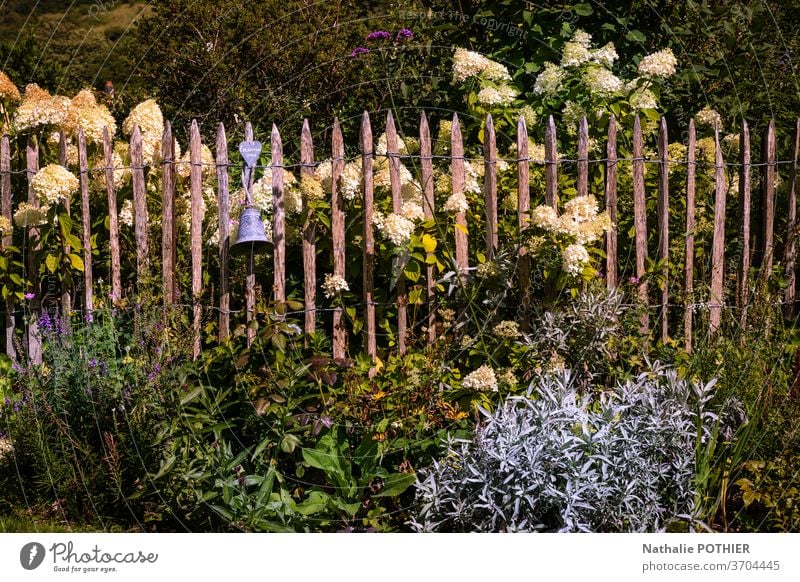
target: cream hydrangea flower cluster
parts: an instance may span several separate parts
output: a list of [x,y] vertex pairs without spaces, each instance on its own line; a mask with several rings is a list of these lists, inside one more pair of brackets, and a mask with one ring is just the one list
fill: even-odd
[[670,48],[666,48],[646,56],[641,60],[638,66],[638,73],[642,76],[652,78],[668,78],[676,73],[677,60],[673,52]]
[[47,207],[68,199],[78,190],[79,184],[78,178],[65,168],[57,164],[50,164],[39,170],[34,176],[31,181],[31,187],[41,205]]
[[134,218],[132,200],[126,200],[123,204],[119,212],[119,219],[120,223],[130,228],[132,228],[134,224]]
[[113,137],[116,132],[116,121],[106,105],[97,103],[93,90],[85,89],[73,97],[61,127],[66,134],[77,140],[78,130],[83,129],[86,140],[90,143],[102,143],[104,128],[108,127],[109,136]]
[[26,88],[23,98],[14,115],[13,125],[17,132],[40,126],[58,126],[64,121],[70,106],[70,99],[64,96],[52,95],[47,91],[34,84],[29,84]]
[[[532,225],[552,235],[565,238],[569,243],[562,251],[562,267],[564,271],[573,275],[579,274],[589,262],[590,256],[585,245],[595,242],[613,226],[607,212],[599,212],[597,200],[592,196],[579,196],[567,202],[564,206],[564,212],[559,216],[555,209],[546,205],[539,205],[531,211],[530,218]],[[536,243],[528,245],[532,252],[537,252],[546,245],[541,236],[537,235],[530,239]]]
[[349,291],[349,285],[345,279],[341,276],[328,273],[325,276],[322,284],[322,288],[326,298],[331,298],[344,291]]
[[13,219],[14,223],[19,227],[24,227],[41,225],[47,222],[47,213],[42,209],[25,202],[19,204],[17,210],[14,214]]
[[462,380],[462,386],[467,389],[479,391],[498,391],[498,383],[496,375],[491,366],[485,364],[469,374]]
[[[209,147],[205,144],[201,144],[201,172],[203,180],[210,180],[215,178],[216,172],[215,159]],[[176,174],[181,178],[188,179],[191,174],[191,160],[190,153],[188,150],[179,158],[175,165]]]
[[4,216],[0,216],[0,236],[6,236],[12,232],[12,226],[11,222]]
[[493,105],[506,106],[511,104],[519,92],[509,83],[512,79],[507,67],[479,53],[456,47],[453,60],[454,82],[463,82],[472,77],[477,77],[482,83],[482,87],[477,96],[478,102],[491,106]]
[[706,106],[697,113],[696,113],[694,117],[697,124],[703,126],[707,126],[713,130],[716,126],[722,131],[722,118],[718,112],[708,106]]
[[519,329],[518,325],[515,321],[505,320],[496,325],[493,330],[493,335],[499,338],[513,339],[521,336],[521,332]]
[[455,49],[453,60],[453,73],[454,81],[458,82],[462,82],[473,76],[481,76],[486,79],[492,81],[507,81],[512,79],[506,67],[490,59],[479,53],[467,50],[459,47]]
[[[132,135],[134,126],[138,124],[142,139],[143,163],[148,164],[153,164],[161,158],[161,141],[163,136],[164,124],[163,113],[155,100],[149,99],[133,108],[123,123],[122,130],[127,135]],[[180,157],[176,151],[176,158]]]
[[398,247],[403,247],[408,244],[415,229],[415,223],[401,214],[393,213],[386,215],[376,210],[373,215],[373,224],[385,239],[389,240],[393,244]]
[[518,92],[515,88],[509,85],[501,85],[496,87],[492,86],[487,86],[480,90],[477,96],[477,101],[487,105],[508,105],[512,103],[517,96]]
[[18,102],[22,97],[18,88],[4,72],[0,71],[0,100],[11,102]]

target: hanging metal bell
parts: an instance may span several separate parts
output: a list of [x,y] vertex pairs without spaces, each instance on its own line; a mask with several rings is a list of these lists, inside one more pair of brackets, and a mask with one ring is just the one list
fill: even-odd
[[266,246],[272,242],[271,238],[266,234],[264,223],[261,218],[261,213],[259,209],[252,207],[246,207],[241,214],[239,224],[238,234],[236,242],[231,249],[232,253],[239,254],[243,254],[247,252],[256,252],[263,251]]

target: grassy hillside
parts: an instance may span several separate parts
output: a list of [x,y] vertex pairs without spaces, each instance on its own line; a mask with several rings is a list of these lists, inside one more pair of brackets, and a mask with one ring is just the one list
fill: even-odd
[[[33,81],[42,82],[61,92],[71,92],[87,86],[101,87],[106,80],[112,80],[119,90],[125,88],[131,79],[135,80],[136,54],[128,42],[129,33],[140,18],[147,15],[150,9],[145,2],[75,1],[44,1],[0,2],[0,43],[4,48],[0,54],[0,69],[13,69],[15,63],[25,63],[17,66],[17,81],[20,85]],[[58,70],[53,79],[42,79],[47,65],[54,65]],[[19,55],[23,51],[31,54]]]

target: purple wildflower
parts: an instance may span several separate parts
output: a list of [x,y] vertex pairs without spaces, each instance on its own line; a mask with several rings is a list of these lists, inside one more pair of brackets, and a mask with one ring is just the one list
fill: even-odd
[[362,54],[365,54],[370,52],[371,51],[367,48],[363,47],[356,47],[351,53],[349,57],[354,58]]
[[9,406],[13,403],[12,402],[10,398],[11,397],[6,397],[4,402],[5,406]]
[[633,284],[637,284],[640,282],[640,278],[638,277],[631,277],[630,281],[632,285]]
[[93,321],[93,315],[91,312],[87,312],[84,318],[86,323],[92,323]]
[[389,32],[385,31],[374,31],[367,35],[366,39],[367,41],[376,40],[388,40],[393,36]]
[[148,375],[148,381],[154,381],[157,377],[160,372],[161,372],[161,368],[159,364],[157,362],[155,365],[154,363],[152,370]]
[[403,40],[407,40],[412,38],[413,36],[413,32],[408,29],[404,28],[397,32],[395,39],[396,41]]
[[86,394],[90,397],[93,395],[93,392],[91,387],[89,386],[88,385],[85,389]]
[[40,316],[38,324],[41,329],[47,332],[52,332],[54,328],[53,324],[48,312],[44,311]]
[[35,299],[36,296],[35,293],[29,292],[24,294],[24,298],[29,301]]

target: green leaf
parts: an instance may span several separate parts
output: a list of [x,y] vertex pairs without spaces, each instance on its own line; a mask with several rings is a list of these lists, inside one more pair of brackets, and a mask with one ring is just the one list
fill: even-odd
[[383,489],[372,497],[393,497],[401,494],[416,481],[416,473],[396,473],[390,475],[385,479]]
[[312,491],[307,499],[301,503],[296,505],[296,510],[302,515],[307,516],[324,510],[329,499],[328,495],[318,491]]
[[183,406],[196,399],[203,390],[202,386],[196,388],[186,395],[181,398],[180,403]]
[[630,30],[626,35],[626,39],[632,42],[642,43],[646,40],[646,36],[641,32],[637,30]]
[[303,448],[302,453],[304,461],[311,466],[320,469],[329,474],[335,474],[343,477],[344,473],[339,464],[338,456],[331,452],[315,449]]
[[58,260],[56,256],[51,254],[48,254],[45,261],[45,265],[50,273],[55,273],[58,266]]
[[431,253],[436,249],[437,243],[436,239],[428,234],[423,234],[422,239],[422,243],[424,248],[426,252]]
[[296,435],[290,434],[286,434],[281,441],[280,446],[281,450],[287,454],[292,453],[295,449],[300,443],[300,439]]
[[153,478],[153,480],[157,480],[163,476],[170,471],[175,464],[177,459],[176,456],[171,456],[164,462],[162,464],[157,474]]
[[578,4],[573,7],[573,11],[580,16],[590,16],[593,12],[591,5],[584,3]]
[[70,252],[69,258],[73,268],[77,270],[82,272],[84,269],[84,264],[83,259],[78,255]]

